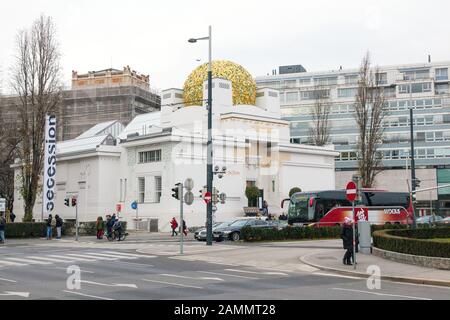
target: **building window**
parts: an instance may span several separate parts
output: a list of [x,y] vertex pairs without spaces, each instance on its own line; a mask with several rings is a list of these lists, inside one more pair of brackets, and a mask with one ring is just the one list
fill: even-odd
[[431,83],[427,82],[429,83],[419,83],[407,84],[403,84],[399,86],[399,93],[410,93],[412,88],[412,93],[416,93],[431,92]]
[[161,160],[161,150],[153,150],[151,151],[139,152],[139,163],[145,163],[160,162]]
[[348,75],[350,76],[345,76],[345,84],[349,85],[354,84],[358,84],[359,76],[357,75]]
[[336,85],[337,83],[337,77],[323,77],[319,78],[315,78],[314,80],[315,84],[322,85]]
[[415,80],[426,79],[430,78],[430,74],[428,69],[426,70],[421,70],[409,71],[403,72],[403,79],[406,80]]
[[295,88],[296,86],[296,80],[287,80],[285,81],[284,82],[284,86],[287,88]]
[[338,89],[338,97],[341,98],[353,98],[356,96],[358,89],[356,88],[341,88],[343,89]]
[[138,180],[138,199],[139,203],[144,203],[145,201],[145,178],[143,177],[139,177]]
[[448,80],[448,68],[438,68],[440,69],[436,69],[436,79],[437,81],[442,80]]
[[313,100],[321,98],[329,98],[329,90],[313,90],[311,91],[302,91],[301,94],[301,99],[304,100]]
[[435,85],[435,89],[436,95],[440,95],[447,94],[450,92],[449,88],[449,84],[447,83],[445,84],[437,84]]
[[376,76],[376,83],[379,85],[383,85],[387,84],[387,73],[377,73]]
[[298,102],[298,92],[286,92],[286,103]]
[[160,203],[161,202],[162,188],[162,177],[160,176],[155,176],[155,201],[156,203]]

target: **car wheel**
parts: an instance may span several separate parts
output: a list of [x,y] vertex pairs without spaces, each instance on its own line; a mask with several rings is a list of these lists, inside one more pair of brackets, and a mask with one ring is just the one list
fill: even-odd
[[240,234],[237,232],[236,232],[232,234],[231,237],[232,241],[239,241],[240,239]]

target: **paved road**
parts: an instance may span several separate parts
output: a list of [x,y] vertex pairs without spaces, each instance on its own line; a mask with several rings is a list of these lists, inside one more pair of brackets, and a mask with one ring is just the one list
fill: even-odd
[[[0,299],[97,299],[104,300],[127,299],[191,299],[195,300],[236,299],[262,300],[285,299],[411,299],[415,300],[432,299],[450,299],[450,288],[403,284],[383,281],[381,290],[371,290],[367,288],[366,279],[343,276],[301,266],[297,259],[280,261],[289,267],[275,268],[263,263],[248,265],[248,261],[267,254],[266,261],[273,257],[281,257],[288,250],[298,250],[297,245],[289,249],[289,245],[240,245],[222,244],[207,248],[203,243],[187,242],[184,257],[177,254],[178,248],[177,244],[155,239],[150,243],[140,240],[118,243],[87,241],[76,243],[69,241],[40,241],[39,243],[8,246],[0,248]],[[80,291],[66,285],[69,275],[66,269],[71,266],[78,266],[81,271]],[[226,257],[233,258],[233,263],[227,264]],[[208,256],[207,261],[197,258]],[[311,247],[319,246],[316,241]],[[78,282],[68,281],[71,285]],[[222,259],[211,259],[220,256]]]

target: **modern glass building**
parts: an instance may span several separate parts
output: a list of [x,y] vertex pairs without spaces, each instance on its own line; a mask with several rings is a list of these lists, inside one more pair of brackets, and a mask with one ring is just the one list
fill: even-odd
[[[409,162],[410,148],[410,127],[409,106],[413,107],[414,116],[413,121],[414,127],[416,174],[421,181],[420,189],[439,185],[450,184],[450,108],[449,75],[450,62],[439,62],[379,67],[379,82],[384,87],[385,103],[389,112],[383,123],[385,130],[382,144],[379,149],[383,156],[382,164],[385,169],[377,176],[376,187],[394,191],[408,191],[407,183],[410,178]],[[272,71],[272,75],[256,77],[257,86],[275,88],[280,91],[281,108],[284,119],[291,121],[291,135],[293,143],[310,144],[309,133],[312,122],[312,109],[316,102],[317,90],[321,91],[322,101],[330,105],[329,123],[330,129],[330,141],[341,154],[336,159],[336,187],[341,189],[356,172],[358,155],[357,150],[358,131],[356,126],[354,105],[358,87],[359,69],[342,69],[319,72],[297,72],[305,68],[290,66],[288,68],[280,67],[279,72]],[[421,214],[431,210],[444,215],[450,214],[450,187],[416,194]]]

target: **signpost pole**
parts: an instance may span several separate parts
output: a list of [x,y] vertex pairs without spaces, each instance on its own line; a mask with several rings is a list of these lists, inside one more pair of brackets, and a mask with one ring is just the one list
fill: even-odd
[[356,269],[356,222],[355,207],[355,203],[353,200],[352,205],[353,223],[353,255],[354,269]]
[[180,240],[180,254],[183,254],[183,250],[184,234],[183,235],[184,229],[184,225],[183,220],[184,222],[183,211],[183,199],[184,201],[183,192],[183,185],[181,182],[179,185],[180,211],[180,227],[181,225],[180,231],[181,235]]
[[76,201],[75,209],[76,211],[76,241],[78,241],[79,234],[78,233],[79,226],[78,215],[78,201]]

